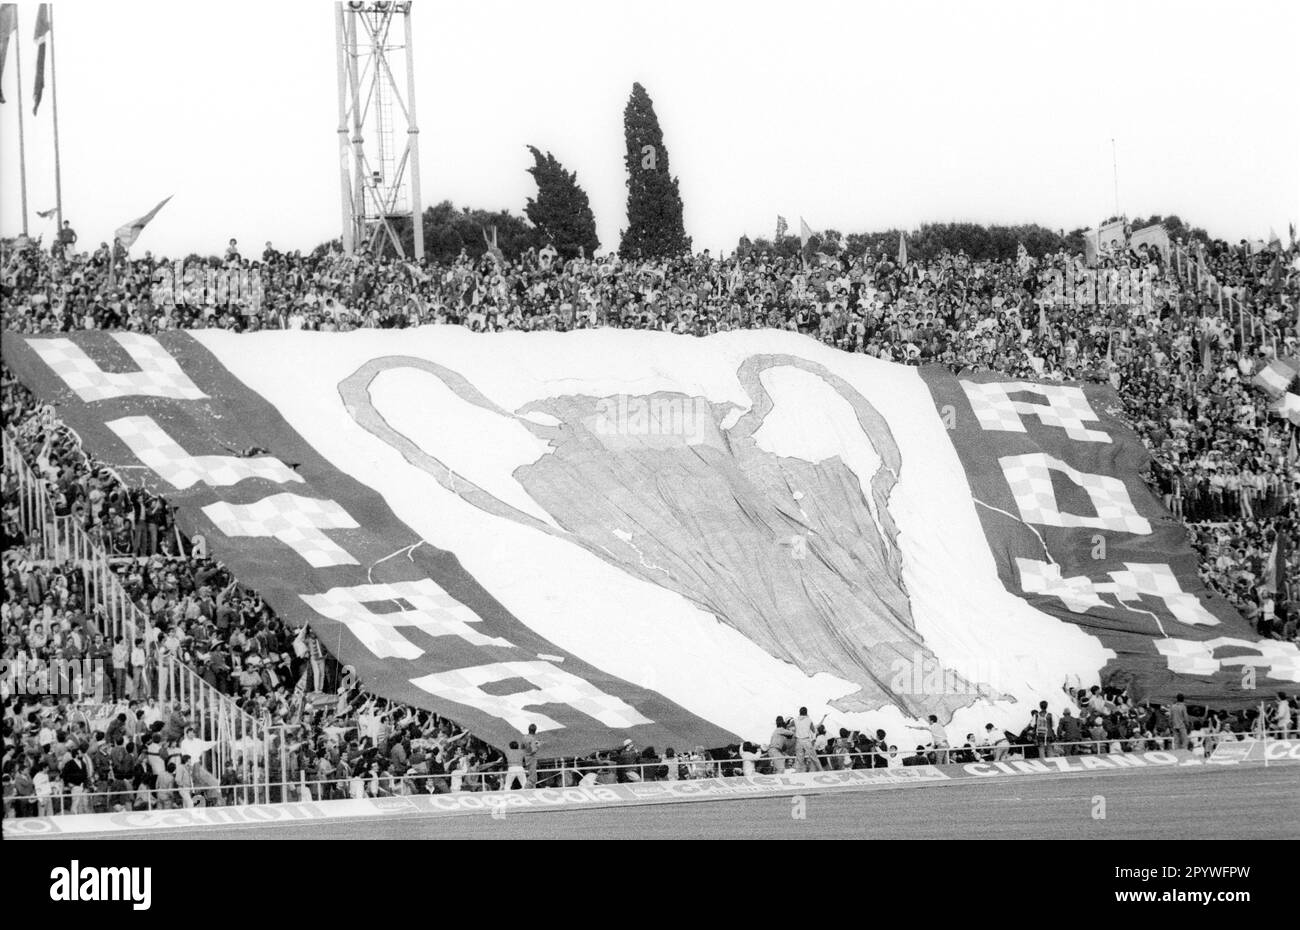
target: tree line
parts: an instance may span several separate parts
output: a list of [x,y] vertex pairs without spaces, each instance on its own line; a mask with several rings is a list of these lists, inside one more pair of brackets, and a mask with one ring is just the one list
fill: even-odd
[[[527,170],[537,186],[536,196],[528,198],[522,216],[506,210],[491,211],[443,202],[427,207],[422,214],[425,254],[433,262],[449,263],[463,251],[477,260],[492,250],[511,260],[529,249],[553,248],[561,258],[590,257],[601,248],[593,212],[575,171],[567,169],[553,153],[528,144],[533,163]],[[1054,230],[1036,224],[990,225],[969,222],[925,223],[918,229],[847,233],[828,229],[814,235],[806,246],[798,235],[751,239],[743,235],[737,244],[739,254],[770,253],[789,258],[804,253],[897,255],[900,234],[906,237],[909,258],[926,260],[946,251],[962,251],[976,259],[1014,259],[1021,245],[1034,257],[1064,249],[1071,253],[1084,251],[1084,229]],[[671,175],[669,154],[652,100],[642,85],[635,82],[624,111],[627,226],[621,231],[618,252],[625,259],[673,257],[691,252],[691,238],[686,234],[678,179]],[[1205,230],[1188,226],[1178,216],[1153,216],[1130,221],[1133,230],[1163,222],[1173,238],[1209,240]],[[407,255],[413,252],[413,234],[408,217],[391,218]]]

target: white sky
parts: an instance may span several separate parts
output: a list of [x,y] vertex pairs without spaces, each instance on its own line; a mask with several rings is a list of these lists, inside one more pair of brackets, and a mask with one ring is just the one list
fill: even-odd
[[[1300,40],[1300,3],[1104,2],[895,2],[822,0],[818,3],[572,0],[452,3],[415,0],[414,15],[424,199],[520,212],[533,187],[526,143],[552,150],[590,194],[603,247],[614,248],[625,219],[622,113],[633,80],[646,85],[658,112],[696,249],[731,250],[740,234],[771,236],[777,215],[847,232],[953,219],[1082,227],[1113,212],[1111,137],[1117,138],[1120,205],[1129,216],[1173,212],[1225,238],[1263,237],[1300,219],[1300,106],[1293,55]],[[252,254],[269,238],[280,248],[309,248],[340,233],[333,3],[324,2],[144,2],[61,0],[55,7],[64,208],[86,247],[171,194],[176,195],[135,246],[168,254],[219,252],[232,235]],[[54,226],[34,213],[54,205],[49,86],[38,118],[30,117],[35,3],[20,5],[31,231],[50,239]],[[8,236],[21,230],[13,43],[2,80],[8,103],[0,108],[0,228]]]

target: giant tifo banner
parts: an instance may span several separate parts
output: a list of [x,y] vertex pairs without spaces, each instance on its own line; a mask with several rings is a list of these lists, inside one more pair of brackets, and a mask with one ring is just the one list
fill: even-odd
[[[884,729],[906,750],[928,713],[940,714],[955,741],[987,724],[1019,731],[1040,699],[1060,710],[1063,685],[1121,680],[1148,697],[1246,705],[1300,675],[1296,646],[1257,640],[1242,620],[1202,588],[1183,532],[1141,482],[1142,446],[1117,420],[1110,390],[960,377],[843,353],[791,332],[735,332],[700,338],[636,331],[476,334],[455,326],[398,331],[116,334],[4,338],[5,362],[78,433],[91,455],[177,504],[182,525],[292,624],[305,623],[377,694],[437,711],[500,746],[536,723],[548,754],[583,753],[633,739],[639,746],[716,747],[744,738],[766,743],[773,717],[806,706],[831,728]],[[1248,666],[1260,691],[1242,690]]]

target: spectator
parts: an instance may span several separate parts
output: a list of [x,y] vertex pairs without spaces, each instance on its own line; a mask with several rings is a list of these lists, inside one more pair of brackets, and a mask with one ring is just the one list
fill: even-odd
[[1189,747],[1188,735],[1190,727],[1190,718],[1183,693],[1179,693],[1170,708],[1169,716],[1175,749],[1185,749]]
[[812,722],[806,707],[800,707],[798,715],[795,719],[793,728],[795,741],[795,772],[821,771],[822,767],[818,759],[814,743],[816,735],[817,725]]
[[947,764],[949,744],[946,729],[939,723],[937,715],[931,714],[928,718],[931,737],[934,748],[934,764]]
[[1057,736],[1063,745],[1065,755],[1074,755],[1078,753],[1083,734],[1079,720],[1073,716],[1070,707],[1065,707],[1062,711],[1061,718],[1057,726]]
[[1033,740],[1038,758],[1045,758],[1051,755],[1051,744],[1056,736],[1054,729],[1054,716],[1049,712],[1047,701],[1040,701],[1038,710],[1034,712],[1032,724],[1033,732]]
[[524,767],[525,755],[518,742],[511,740],[504,752],[506,772],[502,785],[502,790],[511,790],[516,787],[521,788],[528,788],[528,778]]

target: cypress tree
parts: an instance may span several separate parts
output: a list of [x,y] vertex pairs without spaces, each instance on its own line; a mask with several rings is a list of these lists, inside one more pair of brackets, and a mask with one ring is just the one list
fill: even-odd
[[567,171],[549,151],[544,155],[533,145],[529,149],[536,163],[528,169],[538,187],[537,197],[528,199],[524,213],[545,240],[549,240],[563,258],[577,257],[581,251],[590,258],[600,247],[593,214],[587,194],[577,183],[576,173]]
[[669,173],[669,157],[652,101],[642,85],[634,83],[624,114],[626,150],[625,163],[628,175],[628,226],[622,233],[618,254],[625,258],[655,258],[690,253],[691,239],[684,233],[683,208],[677,180]]

